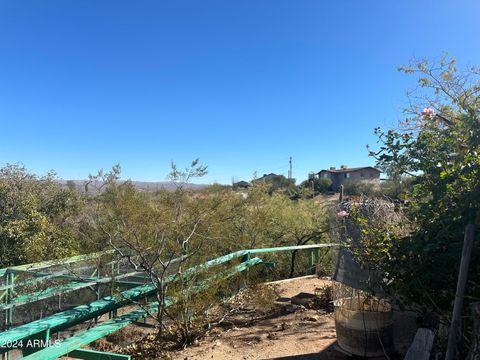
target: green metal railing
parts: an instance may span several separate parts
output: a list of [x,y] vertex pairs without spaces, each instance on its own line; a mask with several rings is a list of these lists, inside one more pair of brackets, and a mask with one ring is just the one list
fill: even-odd
[[[121,292],[119,297],[110,296],[54,314],[50,316],[15,327],[0,333],[0,353],[8,354],[11,348],[4,345],[30,343],[35,339],[44,349],[33,347],[24,348],[25,359],[52,359],[69,353],[73,356],[72,351],[78,350],[74,355],[83,356],[78,358],[91,358],[92,354],[78,348],[109,334],[133,322],[138,321],[146,317],[149,309],[158,307],[157,303],[148,304],[146,309],[139,309],[114,318],[52,346],[48,346],[51,335],[67,329],[73,326],[108,313],[112,313],[121,308],[137,300],[146,298],[155,293],[156,289],[152,284],[144,284]],[[221,275],[227,278],[247,270],[251,267],[264,262],[259,258],[250,256],[263,253],[301,251],[309,251],[309,269],[320,259],[320,249],[335,246],[334,244],[316,244],[314,245],[291,246],[271,248],[242,250],[216,258],[186,270],[182,275],[187,277],[215,266],[227,263],[235,259],[240,258],[242,262],[234,267],[226,274]],[[6,286],[2,289],[7,292],[6,304],[13,304],[16,300],[8,292],[12,292],[14,288],[14,280],[8,281],[8,277],[14,274],[16,270],[44,269],[53,265],[59,265],[59,262],[44,262],[0,270],[0,273],[7,277]],[[66,289],[72,291],[83,285],[97,282],[98,281],[74,282],[66,284]],[[40,299],[38,294],[29,294],[22,302],[17,297],[15,306]],[[80,257],[75,257],[78,261],[95,258],[92,254]],[[59,293],[59,288],[51,287],[46,295]],[[201,291],[208,284],[208,279],[203,283],[197,286],[197,291]],[[176,275],[171,275],[165,280],[169,282],[177,280]],[[13,306],[3,305],[4,311],[12,311]],[[114,280],[111,276],[100,280],[107,282]],[[175,300],[171,299],[169,305],[173,304]]]
[[[5,322],[4,327],[9,328],[13,325],[13,308],[58,296],[60,301],[60,296],[72,292],[86,288],[90,288],[94,292],[98,291],[98,285],[107,284],[126,278],[140,277],[143,273],[135,271],[130,271],[123,274],[119,272],[120,260],[115,260],[107,262],[102,266],[111,267],[110,272],[100,276],[100,270],[97,264],[89,264],[85,266],[70,268],[69,266],[94,260],[100,262],[102,257],[114,254],[113,250],[56,260],[16,266],[0,269],[0,275],[4,277],[0,285],[0,311],[5,311]],[[90,271],[89,275],[78,275],[83,271]],[[55,269],[52,273],[51,268],[61,267],[61,270]]]
[[36,271],[48,268],[53,266],[60,265],[64,265],[73,263],[77,263],[83,261],[95,259],[99,258],[101,256],[109,254],[113,254],[116,252],[113,250],[107,250],[107,251],[75,256],[67,258],[62,259],[45,261],[41,262],[27,264],[8,267],[6,268],[0,269],[0,277],[11,271],[31,271],[36,270]]

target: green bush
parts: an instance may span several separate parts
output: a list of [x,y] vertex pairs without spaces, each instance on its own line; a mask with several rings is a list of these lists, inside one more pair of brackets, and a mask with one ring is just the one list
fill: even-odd
[[313,185],[313,189],[315,193],[324,193],[330,191],[332,191],[332,183],[331,179],[327,178],[320,178],[316,177],[318,178],[313,178],[305,181],[300,184],[300,187],[304,189],[312,189],[312,185]]
[[[383,261],[390,263],[388,273],[397,294],[415,303],[442,314],[449,314],[454,299],[465,229],[468,224],[480,225],[480,124],[478,116],[480,112],[480,72],[474,67],[461,72],[456,69],[455,61],[442,58],[439,63],[431,64],[427,61],[417,61],[400,69],[406,73],[417,76],[418,83],[412,108],[406,110],[412,115],[401,123],[397,130],[375,129],[382,147],[376,152],[369,153],[377,159],[377,166],[390,169],[395,177],[410,176],[415,178],[410,191],[405,192],[406,208],[409,219],[414,226],[410,234],[401,238],[391,240],[388,251],[383,251]],[[468,303],[480,299],[480,232],[476,231],[465,296],[465,317],[469,316]],[[459,358],[465,358],[466,354],[459,354]],[[470,337],[467,332],[462,339]]]
[[378,188],[376,184],[370,182],[364,181],[349,181],[345,183],[344,184],[344,194],[349,195],[359,195],[372,196],[378,194]]
[[55,181],[53,172],[42,178],[30,173],[22,165],[8,165],[0,169],[0,267],[64,257],[78,253],[81,246],[79,241],[76,222],[81,212],[83,204],[78,193],[62,186]]

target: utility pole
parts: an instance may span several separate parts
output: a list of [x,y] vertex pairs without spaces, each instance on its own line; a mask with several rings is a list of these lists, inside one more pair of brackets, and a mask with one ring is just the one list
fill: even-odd
[[288,178],[291,179],[292,179],[292,158],[290,155],[289,162],[289,169]]

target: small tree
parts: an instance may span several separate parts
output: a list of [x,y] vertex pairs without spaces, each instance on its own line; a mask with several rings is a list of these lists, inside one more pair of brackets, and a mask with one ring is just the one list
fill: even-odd
[[[205,275],[187,270],[205,261],[208,247],[205,241],[207,230],[211,225],[212,215],[218,203],[214,201],[202,201],[192,196],[185,186],[191,180],[206,174],[207,168],[195,160],[188,169],[182,170],[173,164],[168,178],[176,184],[176,190],[171,192],[163,190],[154,195],[150,193],[137,191],[130,181],[119,183],[113,178],[107,182],[102,194],[97,197],[99,203],[97,223],[110,245],[121,257],[126,259],[134,269],[145,274],[155,289],[154,297],[158,304],[156,312],[149,315],[157,322],[159,331],[156,338],[160,341],[164,337],[165,321],[167,317],[175,327],[174,331],[179,335],[181,343],[188,343],[195,338],[193,319],[205,313],[213,301],[205,301],[212,292],[208,292],[199,297],[193,296]],[[218,287],[218,281],[212,281],[208,287]],[[171,299],[176,299],[175,307],[169,308]]]
[[[415,178],[413,189],[405,194],[409,217],[415,220],[416,225],[410,236],[397,241],[388,255],[392,260],[390,272],[400,293],[411,300],[441,312],[448,312],[454,298],[458,266],[462,249],[463,237],[466,224],[480,224],[480,68],[472,67],[464,71],[457,70],[455,61],[444,57],[437,63],[431,63],[425,60],[413,62],[399,69],[408,74],[417,75],[418,85],[415,91],[409,93],[410,107],[406,109],[407,117],[397,130],[376,130],[381,146],[377,152],[371,151],[370,155],[376,157],[378,166],[388,166],[398,176],[408,175]],[[478,299],[480,295],[480,255],[479,248],[480,234],[477,233],[470,269],[466,299]]]

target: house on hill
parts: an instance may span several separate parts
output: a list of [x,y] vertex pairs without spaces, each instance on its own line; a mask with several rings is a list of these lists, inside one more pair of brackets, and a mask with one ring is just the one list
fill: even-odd
[[252,180],[252,183],[264,183],[269,184],[270,189],[269,192],[271,193],[279,189],[291,189],[295,187],[295,179],[289,179],[283,175],[279,175],[272,173],[268,174],[264,174],[262,177]]
[[275,180],[279,178],[284,178],[284,176],[283,175],[279,175],[272,173],[268,174],[264,174],[263,176],[253,180],[254,181],[271,181]]
[[262,177],[252,180],[252,182],[263,182],[279,184],[279,185],[284,186],[294,185],[295,183],[295,179],[290,179],[284,176],[285,175],[280,175],[272,173],[268,174],[264,174]]
[[234,190],[247,189],[249,186],[250,188],[250,183],[245,181],[239,181],[234,183],[233,182],[232,186]]
[[339,169],[334,168],[336,167],[331,167],[327,170],[322,170],[317,173],[318,178],[329,178],[332,182],[332,186],[333,190],[338,190],[340,186],[348,183],[357,182],[370,182],[374,184],[378,184],[380,180],[380,175],[381,171],[371,166],[365,167],[349,168],[343,164]]

